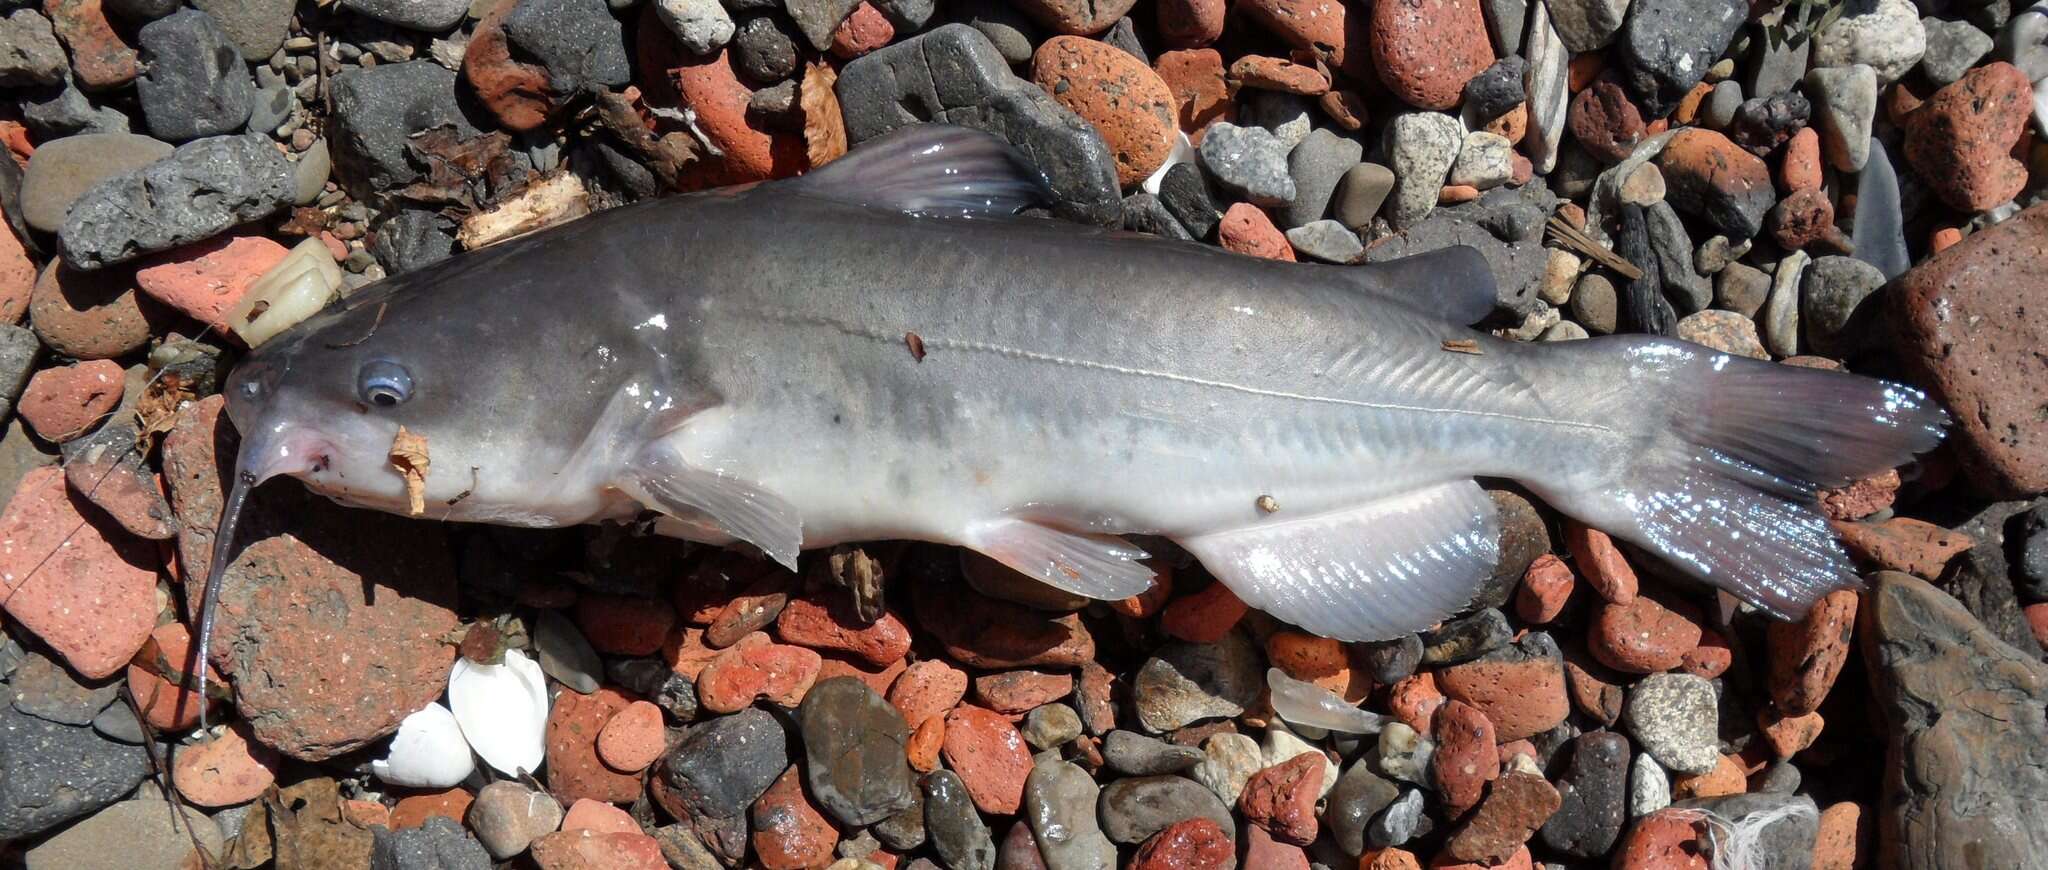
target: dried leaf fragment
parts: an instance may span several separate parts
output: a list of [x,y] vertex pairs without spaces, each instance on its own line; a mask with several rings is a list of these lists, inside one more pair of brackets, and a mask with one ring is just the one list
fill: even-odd
[[389,450],[388,461],[405,480],[409,514],[413,516],[423,515],[425,507],[425,481],[430,465],[427,440],[422,436],[412,433],[400,425]]
[[1441,347],[1445,351],[1475,355],[1482,355],[1483,353],[1477,341],[1473,339],[1452,339],[1443,341]]
[[845,154],[848,147],[844,117],[835,91],[836,71],[825,62],[811,62],[807,67],[800,84],[799,103],[804,121],[804,136],[810,167],[816,169]]
[[927,356],[923,340],[914,332],[906,332],[904,338],[906,345],[916,361],[920,362]]

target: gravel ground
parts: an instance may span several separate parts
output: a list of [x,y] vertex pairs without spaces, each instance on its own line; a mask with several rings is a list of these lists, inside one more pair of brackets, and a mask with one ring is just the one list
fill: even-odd
[[[0,473],[0,680],[0,865],[57,868],[260,867],[1272,868],[1665,867],[2040,866],[2048,850],[2048,399],[2039,350],[2048,339],[2048,2],[1740,0],[1109,0],[0,0]],[[1048,175],[1053,217],[1214,244],[1248,256],[1353,264],[1472,244],[1493,264],[1500,293],[1484,329],[1525,342],[1649,331],[1761,359],[1892,377],[1930,390],[1958,417],[1947,443],[1915,464],[1822,495],[1868,586],[1831,594],[1801,623],[1777,623],[1510,489],[1499,489],[1503,562],[1470,611],[1398,642],[1342,645],[1251,611],[1182,552],[1153,541],[1155,588],[1122,602],[1077,600],[968,552],[889,542],[805,554],[801,572],[616,526],[540,532],[439,524],[347,510],[280,483],[256,497],[214,637],[214,696],[192,691],[194,608],[220,514],[227,444],[218,383],[239,355],[340,293],[547,226],[638,199],[793,175],[919,119],[965,124],[1006,137]]]

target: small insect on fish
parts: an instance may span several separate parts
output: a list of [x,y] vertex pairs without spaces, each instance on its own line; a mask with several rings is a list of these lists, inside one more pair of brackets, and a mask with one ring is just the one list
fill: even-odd
[[[1112,600],[1146,591],[1153,575],[1127,533],[1173,539],[1246,603],[1314,633],[1345,641],[1383,640],[1426,628],[1466,606],[1499,558],[1494,504],[1474,478],[1513,479],[1563,513],[1636,545],[1780,618],[1798,618],[1824,593],[1860,583],[1816,506],[1816,491],[1898,466],[1939,443],[1948,417],[1914,389],[1848,374],[1772,364],[1652,336],[1521,345],[1468,328],[1495,308],[1494,281],[1478,252],[1462,247],[1375,265],[1342,267],[1260,260],[1197,245],[1017,215],[1048,198],[1043,178],[999,139],[959,128],[921,124],[886,134],[802,178],[627,205],[368,286],[252,351],[230,377],[227,412],[243,439],[202,600],[201,657],[249,491],[283,475],[343,503],[408,515],[436,502],[435,518],[546,528],[659,513],[658,531],[715,545],[743,541],[793,569],[800,550],[868,540],[916,540],[963,546],[1070,593]],[[424,439],[396,463],[398,433]]]

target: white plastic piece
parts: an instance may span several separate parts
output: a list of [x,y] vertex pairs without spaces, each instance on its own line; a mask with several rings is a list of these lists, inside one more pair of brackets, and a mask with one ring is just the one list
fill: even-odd
[[371,762],[372,773],[380,780],[398,786],[422,788],[448,788],[460,784],[474,769],[474,758],[454,715],[448,708],[438,703],[432,703],[402,720],[385,758]]
[[2048,77],[2034,83],[2033,96],[2033,117],[2038,128],[2043,135],[2048,135]]
[[549,704],[544,675],[536,662],[522,651],[507,650],[502,665],[477,665],[462,657],[456,661],[449,680],[449,705],[466,741],[485,762],[508,777],[538,771],[543,760]]
[[1141,190],[1157,197],[1165,174],[1176,163],[1193,162],[1196,153],[1186,133],[1177,131],[1175,141],[1168,157],[1152,174],[1141,183]]
[[1709,810],[1696,808],[1679,809],[1670,811],[1689,820],[1705,822],[1711,848],[1710,867],[1714,870],[1744,870],[1768,864],[1770,854],[1762,844],[1766,830],[1776,823],[1794,819],[1803,819],[1806,825],[1819,825],[1819,812],[1812,800],[1799,800],[1767,810],[1731,819]]
[[246,345],[253,348],[319,311],[342,294],[343,274],[326,245],[318,239],[309,237],[293,248],[284,259],[256,280],[228,316],[229,327]]
[[1294,679],[1278,668],[1269,668],[1268,679],[1274,711],[1282,718],[1291,723],[1350,734],[1378,734],[1389,717],[1370,712],[1348,703],[1333,693],[1315,684]]

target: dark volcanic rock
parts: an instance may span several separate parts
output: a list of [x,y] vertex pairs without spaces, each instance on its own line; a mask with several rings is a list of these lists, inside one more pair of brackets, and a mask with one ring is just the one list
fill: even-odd
[[291,200],[295,191],[293,166],[264,134],[204,138],[182,145],[170,155],[140,169],[109,178],[84,192],[72,205],[59,232],[60,249],[67,264],[80,269],[93,269],[209,238],[235,225],[267,216]]
[[738,816],[773,783],[790,762],[783,726],[770,714],[752,706],[732,715],[719,717],[693,727],[667,757],[661,774],[680,800],[692,813],[719,819]]
[[1557,786],[1562,804],[1538,832],[1542,842],[1551,849],[1571,857],[1591,858],[1606,854],[1619,836],[1626,818],[1627,781],[1631,750],[1627,738],[1617,733],[1601,731],[1582,735],[1574,741],[1571,758]]
[[249,119],[254,101],[254,87],[247,67],[227,34],[212,16],[197,10],[186,10],[147,24],[138,32],[144,71],[135,83],[146,123],[154,136],[172,142],[235,132]]
[[1889,733],[1878,851],[1902,868],[2023,867],[2048,854],[2048,667],[1997,639],[1956,601],[1920,579],[1894,572],[1879,572],[1861,610],[1860,643],[1874,693]]
[[105,806],[132,792],[148,771],[144,750],[110,741],[89,727],[64,725],[30,716],[8,707],[0,709],[0,841],[14,840],[36,834]]
[[821,680],[809,691],[796,713],[807,761],[803,768],[810,794],[820,807],[848,828],[876,823],[909,806],[913,799],[911,775],[904,750],[909,734],[901,713],[860,679],[848,676]]

